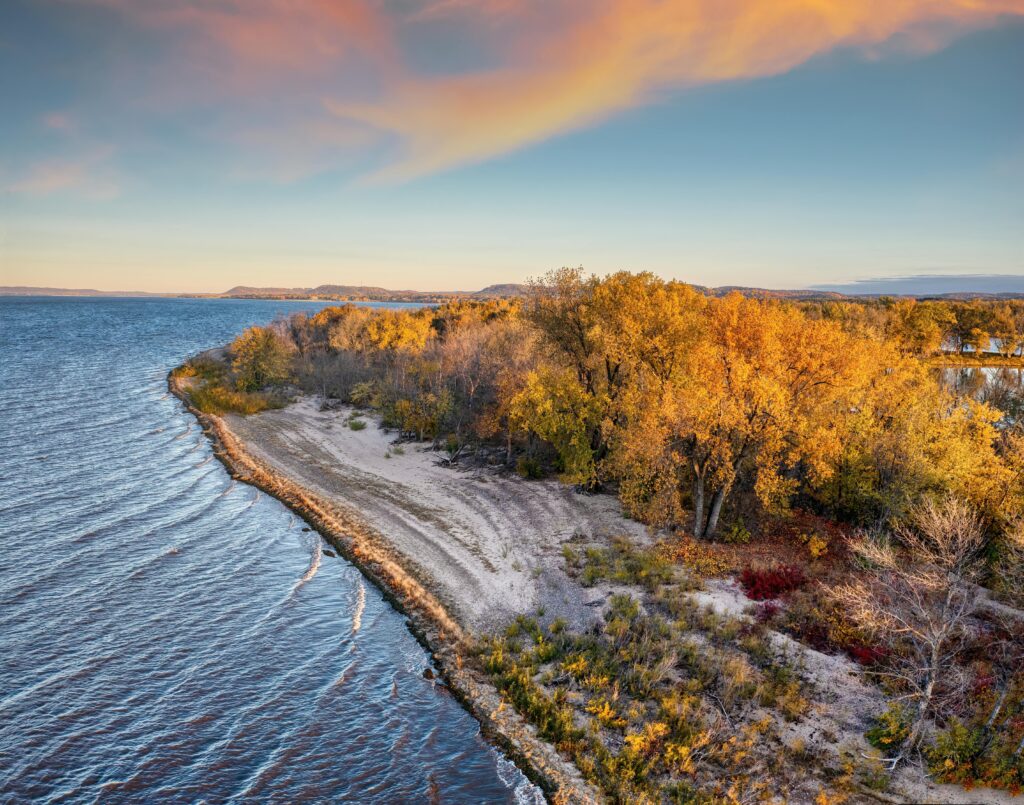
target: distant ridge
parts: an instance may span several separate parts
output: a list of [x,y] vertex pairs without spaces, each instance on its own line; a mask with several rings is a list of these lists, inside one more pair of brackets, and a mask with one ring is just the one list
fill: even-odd
[[858,280],[841,284],[822,284],[812,286],[812,290],[858,296],[906,296],[955,299],[976,298],[1024,298],[1024,273],[1018,274],[974,274],[946,275],[924,274],[908,276]]
[[527,286],[515,284],[493,285],[478,291],[451,291],[429,292],[410,290],[391,290],[374,286],[357,286],[326,284],[311,288],[269,288],[245,286],[237,286],[219,294],[200,295],[221,298],[259,298],[382,301],[432,302],[455,298],[492,298],[518,296],[525,294]]
[[[818,285],[805,289],[769,289],[739,286],[708,287],[690,284],[705,295],[718,297],[737,292],[749,297],[786,299],[801,301],[851,299],[891,296],[956,300],[973,299],[1024,299],[1024,275],[919,275],[907,277],[864,280],[843,284]],[[478,291],[439,291],[391,290],[375,286],[325,284],[310,288],[236,286],[222,293],[160,293],[18,286],[0,286],[0,296],[120,297],[262,299],[436,303],[456,298],[487,299],[521,297],[527,294],[529,285],[520,283],[492,284]]]
[[171,294],[134,291],[101,291],[93,289],[73,289],[23,286],[0,286],[0,296],[68,296],[91,297],[169,297],[178,296],[178,294]]

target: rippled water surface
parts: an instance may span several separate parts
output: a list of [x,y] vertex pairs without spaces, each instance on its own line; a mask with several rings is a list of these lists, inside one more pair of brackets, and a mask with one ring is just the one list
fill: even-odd
[[453,802],[532,801],[537,793],[515,768],[482,741],[477,723],[440,687],[422,677],[428,658],[404,626],[403,618],[344,560],[330,556],[319,538],[278,502],[227,477],[194,421],[166,391],[165,374],[191,352],[224,342],[245,326],[309,304],[259,301],[39,299],[0,299],[0,801],[120,802],[265,801]]

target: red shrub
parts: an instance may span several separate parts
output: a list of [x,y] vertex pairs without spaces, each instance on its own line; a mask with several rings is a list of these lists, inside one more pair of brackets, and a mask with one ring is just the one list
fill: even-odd
[[850,658],[859,664],[867,666],[874,665],[886,657],[887,651],[882,647],[854,643],[847,646],[845,649]]
[[802,586],[806,581],[806,576],[801,568],[793,565],[780,565],[767,570],[756,570],[748,567],[741,572],[739,581],[747,597],[753,600],[763,601],[777,598]]
[[755,617],[758,622],[763,624],[772,621],[778,615],[781,610],[780,604],[770,600],[759,603],[755,609]]

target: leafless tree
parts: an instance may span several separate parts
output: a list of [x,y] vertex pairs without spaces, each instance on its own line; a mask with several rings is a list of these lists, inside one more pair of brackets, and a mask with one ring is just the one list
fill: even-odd
[[968,504],[951,496],[938,501],[928,500],[913,508],[907,520],[895,529],[894,539],[860,536],[850,546],[867,567],[862,577],[833,591],[855,621],[872,634],[890,639],[895,645],[889,663],[878,673],[889,676],[906,691],[901,698],[915,703],[913,722],[901,753],[888,761],[895,767],[919,744],[925,724],[935,703],[938,688],[953,689],[960,684],[955,660],[969,634],[968,621],[975,608],[985,535],[981,519]]

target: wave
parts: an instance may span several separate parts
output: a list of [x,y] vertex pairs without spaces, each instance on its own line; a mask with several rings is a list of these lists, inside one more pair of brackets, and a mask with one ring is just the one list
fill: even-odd
[[293,586],[289,594],[289,597],[315,576],[322,562],[323,555],[322,546],[322,542],[318,539],[314,545],[314,552],[310,564],[305,573]]
[[357,634],[361,627],[362,618],[365,608],[365,601],[366,597],[365,586],[360,579],[357,597],[356,604],[352,620],[352,634]]

